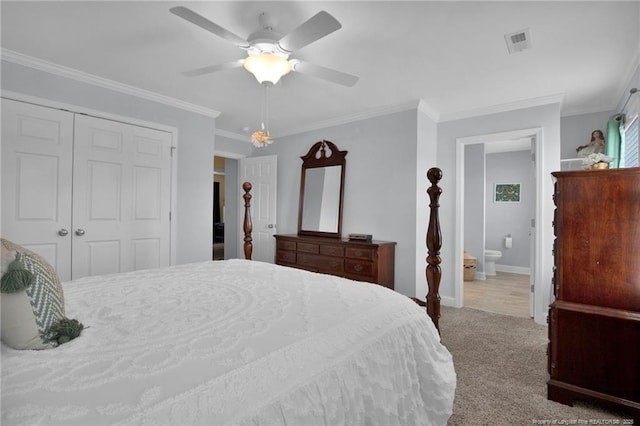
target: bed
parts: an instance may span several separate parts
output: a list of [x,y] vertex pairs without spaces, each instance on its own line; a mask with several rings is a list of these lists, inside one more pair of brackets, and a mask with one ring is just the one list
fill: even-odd
[[[85,326],[80,336],[55,348],[44,350],[16,350],[2,344],[2,424],[44,424],[89,425],[99,424],[244,425],[281,424],[299,425],[378,424],[445,425],[451,414],[456,380],[451,354],[440,342],[439,333],[432,318],[440,300],[432,282],[426,302],[421,304],[381,286],[251,260],[250,184],[245,186],[245,259],[211,261],[111,275],[88,277],[64,283],[64,297],[67,317],[80,319]],[[439,276],[439,227],[435,220],[426,275]],[[437,211],[438,186],[433,182],[432,211]]]

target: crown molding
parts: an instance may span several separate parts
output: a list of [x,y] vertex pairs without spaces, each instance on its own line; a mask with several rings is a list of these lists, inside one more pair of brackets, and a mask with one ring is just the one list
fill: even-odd
[[435,122],[437,123],[438,122],[440,118],[440,114],[425,101],[421,98],[418,103],[418,110],[425,114]]
[[562,106],[564,94],[555,94],[541,97],[527,99],[520,101],[490,106],[445,114],[441,114],[440,118],[440,122],[452,121],[480,116],[506,112],[526,108],[558,103]]
[[209,117],[216,118],[220,115],[219,111],[207,108],[153,92],[84,72],[27,55],[1,47],[0,54],[1,59],[10,62],[74,80],[133,96],[203,115]]
[[602,113],[613,113],[617,110],[615,106],[610,105],[609,107],[605,107],[586,109],[582,109],[570,110],[562,111],[561,117],[569,117],[582,115]]

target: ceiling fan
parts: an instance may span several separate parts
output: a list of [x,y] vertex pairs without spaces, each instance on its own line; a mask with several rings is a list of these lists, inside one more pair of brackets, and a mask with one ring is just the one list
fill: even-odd
[[332,16],[324,10],[318,13],[286,35],[280,33],[274,30],[275,22],[272,17],[264,13],[259,16],[259,22],[262,29],[250,34],[246,40],[207,19],[195,12],[183,6],[170,8],[170,12],[230,42],[247,51],[248,55],[245,59],[205,67],[185,72],[189,76],[196,76],[239,67],[243,66],[256,77],[261,84],[268,85],[276,84],[282,76],[291,71],[302,73],[350,87],[354,85],[358,80],[356,76],[289,57],[294,52],[316,41],[341,28],[341,24]]

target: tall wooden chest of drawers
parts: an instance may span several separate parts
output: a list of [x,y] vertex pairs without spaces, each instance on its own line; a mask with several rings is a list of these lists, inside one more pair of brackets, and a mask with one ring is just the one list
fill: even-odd
[[333,238],[291,235],[275,235],[276,241],[276,264],[339,276],[359,281],[373,282],[394,290],[395,242],[374,241],[370,242],[351,241]]
[[564,172],[552,173],[555,178],[554,251],[553,289],[555,298],[549,309],[548,384],[548,398],[571,406],[575,398],[594,399],[628,409],[636,419],[640,416],[640,168]]

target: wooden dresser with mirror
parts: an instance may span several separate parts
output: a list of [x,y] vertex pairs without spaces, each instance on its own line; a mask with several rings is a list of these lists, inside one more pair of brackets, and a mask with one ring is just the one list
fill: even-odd
[[344,196],[344,181],[347,151],[340,151],[333,142],[323,140],[314,144],[306,155],[301,157],[303,161],[300,182],[298,225],[298,235],[276,235],[276,263],[282,265],[339,276],[355,280],[375,283],[394,289],[395,242],[377,241],[351,241],[342,238],[342,216]]

